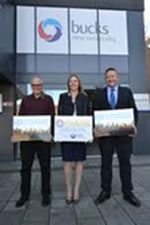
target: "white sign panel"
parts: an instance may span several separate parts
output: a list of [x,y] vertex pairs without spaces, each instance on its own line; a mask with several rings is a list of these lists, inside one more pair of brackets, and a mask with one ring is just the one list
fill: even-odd
[[139,94],[134,94],[134,98],[136,103],[136,107],[137,105],[138,110],[143,111],[150,111],[150,95],[147,93],[141,94],[143,93],[137,93]]
[[0,94],[0,113],[2,113],[2,104],[3,106],[2,99],[2,94]]
[[113,135],[124,135],[133,134],[135,131],[134,126],[135,128],[134,121],[134,116],[133,109],[119,109],[115,110],[109,110],[95,111],[94,113],[95,131],[95,136],[97,137]]
[[97,19],[96,10],[80,9],[70,9],[70,32],[71,50],[71,54],[89,54],[87,55],[94,54],[98,54],[97,37]]
[[127,16],[125,11],[121,11],[101,10],[99,11],[100,37],[100,54],[103,55],[128,55],[128,45],[127,26]]
[[41,140],[46,142],[50,142],[51,138],[51,117],[49,116],[14,116],[13,121],[13,129],[12,142],[29,141],[34,141]]
[[35,47],[34,49],[35,39],[35,22],[34,11],[34,7],[30,7],[18,6],[17,9],[17,34],[16,32],[17,40],[17,53],[34,53]]
[[55,116],[55,131],[54,140],[60,142],[91,142],[93,139],[93,127],[92,116]]
[[54,8],[42,7],[38,7],[37,10],[37,53],[45,53],[64,54],[68,54],[68,22],[67,9],[63,8]]

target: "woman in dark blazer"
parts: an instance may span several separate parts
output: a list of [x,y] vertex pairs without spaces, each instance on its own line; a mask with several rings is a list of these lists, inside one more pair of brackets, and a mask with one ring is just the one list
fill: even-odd
[[[62,158],[64,162],[64,171],[67,190],[66,198],[66,202],[67,204],[71,204],[72,202],[77,203],[79,202],[79,192],[81,179],[83,171],[83,162],[86,158],[86,144],[84,143],[68,142],[65,142],[61,143],[62,154]],[[58,114],[61,115],[88,115],[88,98],[86,94],[83,90],[81,82],[79,78],[76,74],[72,74],[68,79],[67,85],[68,87],[68,92],[60,95],[59,103],[58,108]],[[72,170],[75,165],[75,183],[74,192],[72,189]]]

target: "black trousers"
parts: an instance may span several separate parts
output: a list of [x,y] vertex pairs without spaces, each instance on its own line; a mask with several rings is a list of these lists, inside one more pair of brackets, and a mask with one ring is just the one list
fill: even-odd
[[37,154],[37,158],[38,158],[41,170],[41,191],[42,195],[50,195],[51,193],[50,179],[51,171],[51,148],[50,143],[38,142],[21,142],[21,147],[20,145],[21,153],[21,161],[22,165],[21,170],[21,195],[22,197],[26,198],[30,196],[31,182],[31,172],[32,166],[34,159],[35,153]]
[[101,188],[107,192],[111,192],[112,176],[112,162],[114,150],[116,150],[119,162],[120,176],[122,188],[122,193],[127,194],[132,191],[133,187],[132,182],[132,176],[131,165],[130,161],[132,150],[132,138],[125,136],[120,136],[118,137],[106,137],[99,139],[99,145],[101,153],[102,158],[101,167]]

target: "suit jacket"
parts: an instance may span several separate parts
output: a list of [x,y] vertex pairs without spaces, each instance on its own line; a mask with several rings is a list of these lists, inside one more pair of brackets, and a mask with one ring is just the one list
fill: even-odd
[[[135,125],[136,124],[137,126],[138,118],[138,113],[133,96],[133,95],[130,89],[126,87],[120,87],[119,85],[118,92],[118,100],[115,109],[120,109],[133,108],[134,112]],[[107,89],[106,87],[102,89],[97,89],[93,97],[93,111],[96,110],[108,110],[112,109],[109,103],[107,96]]]
[[[67,93],[63,93],[65,94],[61,94],[60,97],[58,107],[58,114],[61,115],[73,115],[74,111],[74,104],[72,102],[71,96]],[[88,97],[85,95],[81,93],[76,97],[76,103],[75,101],[76,107],[76,111],[77,115],[88,115],[89,110]]]

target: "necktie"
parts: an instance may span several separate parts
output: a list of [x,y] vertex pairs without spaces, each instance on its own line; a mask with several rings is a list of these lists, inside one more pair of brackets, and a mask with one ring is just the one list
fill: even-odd
[[115,89],[113,88],[111,88],[110,97],[110,103],[113,110],[115,107],[115,92],[114,94]]

